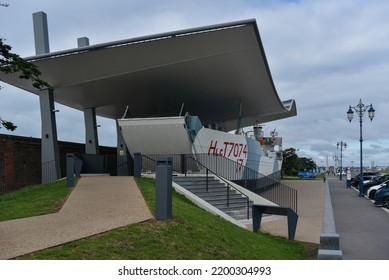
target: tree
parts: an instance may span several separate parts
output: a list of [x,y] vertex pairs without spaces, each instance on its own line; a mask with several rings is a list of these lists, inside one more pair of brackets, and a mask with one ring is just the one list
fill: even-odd
[[299,164],[302,168],[300,169],[312,170],[317,168],[316,163],[310,158],[302,157],[300,158],[299,159]]
[[303,169],[311,170],[316,168],[316,165],[314,161],[310,158],[302,157],[298,157],[297,152],[296,154],[296,149],[292,148],[288,148],[283,151],[283,160],[282,169],[283,175],[290,175],[295,176],[300,171],[305,170]]
[[49,85],[38,76],[42,75],[37,66],[32,63],[25,60],[18,55],[11,52],[12,47],[4,43],[4,39],[0,38],[0,71],[6,74],[15,73],[19,73],[19,78],[24,79],[31,79],[33,87],[38,88],[36,89],[41,89],[45,87],[49,87]]
[[283,151],[282,175],[283,174],[286,175],[294,175],[295,172],[297,174],[298,169],[297,164],[298,166],[298,156],[296,153],[296,149],[292,148],[288,148]]
[[[18,55],[11,52],[11,46],[4,43],[4,39],[0,38],[0,72],[7,74],[15,73],[19,73],[19,78],[24,79],[28,79],[32,81],[33,88],[41,89],[47,87],[47,88],[51,87],[43,80],[40,78],[41,73],[36,65],[23,59]],[[0,115],[0,129],[2,125],[5,129],[13,131],[17,128],[13,123],[4,119]],[[0,7],[6,7],[9,5],[6,3],[0,3]]]

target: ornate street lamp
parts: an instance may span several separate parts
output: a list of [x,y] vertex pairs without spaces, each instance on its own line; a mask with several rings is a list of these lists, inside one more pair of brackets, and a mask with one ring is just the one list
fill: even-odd
[[372,122],[375,115],[375,111],[373,108],[372,104],[365,106],[360,99],[359,103],[355,107],[349,106],[349,110],[347,112],[347,117],[351,124],[353,117],[354,110],[356,112],[359,118],[360,128],[360,177],[359,196],[362,197],[364,196],[363,177],[363,171],[362,150],[362,144],[363,140],[362,135],[362,118],[367,109],[368,109],[368,116]]
[[339,160],[338,156],[334,155],[333,157],[334,163],[334,173],[333,171],[334,176],[336,176],[337,168],[337,167]]
[[343,167],[342,166],[342,153],[343,149],[346,149],[347,145],[345,142],[341,141],[342,142],[338,142],[337,145],[337,149],[340,149],[341,152],[340,157],[340,180],[342,180]]

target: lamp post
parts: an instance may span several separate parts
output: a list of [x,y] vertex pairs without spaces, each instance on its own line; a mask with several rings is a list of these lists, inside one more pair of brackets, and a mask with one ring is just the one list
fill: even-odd
[[343,148],[344,150],[347,146],[348,145],[344,142],[342,141],[337,143],[337,149],[340,149],[340,176],[340,180],[342,180],[343,167],[342,166],[342,154]]
[[334,155],[336,156],[333,156],[334,164],[334,170],[333,173],[335,177],[336,175],[338,162],[339,160],[338,156]]
[[354,107],[350,105],[348,110],[347,113],[347,117],[351,124],[353,117],[354,110],[356,112],[359,118],[360,128],[360,178],[359,191],[359,195],[360,197],[364,197],[363,176],[363,169],[362,144],[363,140],[362,135],[362,118],[367,109],[368,109],[368,116],[372,122],[375,115],[375,111],[373,108],[372,104],[365,106],[360,99],[359,104],[358,104]]

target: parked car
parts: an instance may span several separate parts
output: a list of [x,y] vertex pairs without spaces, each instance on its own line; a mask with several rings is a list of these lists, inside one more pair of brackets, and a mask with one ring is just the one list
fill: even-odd
[[316,178],[316,176],[313,172],[305,171],[301,171],[303,172],[299,172],[297,176],[300,178],[312,178],[310,179]]
[[370,179],[371,180],[364,181],[364,193],[367,194],[368,189],[371,187],[379,185],[388,180],[389,180],[389,174],[387,174],[380,176],[376,176]]
[[385,207],[389,209],[389,187],[387,186],[382,188],[376,192],[375,201],[374,205],[375,204],[377,206],[381,206]]
[[[372,171],[362,172],[363,180],[368,180],[375,176],[378,176],[383,175],[379,172]],[[351,178],[352,183],[352,187],[353,186],[355,187],[359,185],[359,181],[361,176],[361,173],[358,174],[358,175],[353,178]]]
[[388,186],[389,188],[389,181],[387,181],[378,185],[373,186],[368,189],[366,195],[367,195],[369,199],[374,199],[377,191],[383,187],[387,187]]

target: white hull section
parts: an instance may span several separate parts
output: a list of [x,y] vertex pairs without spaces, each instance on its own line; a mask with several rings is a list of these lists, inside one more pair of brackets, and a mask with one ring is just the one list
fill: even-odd
[[[269,150],[268,146],[262,145],[256,140],[249,137],[214,130],[198,126],[199,122],[193,121],[197,126],[196,129],[189,127],[192,120],[188,122],[184,117],[168,117],[164,118],[142,118],[120,119],[118,121],[124,139],[131,154],[139,153],[147,155],[178,154],[193,154],[197,155],[206,154],[210,155],[219,156],[225,157],[238,164],[237,172],[243,174],[243,169],[239,167],[246,166],[264,175],[269,175],[275,172],[280,171],[282,162],[279,153]],[[218,170],[220,173],[224,170]]]

